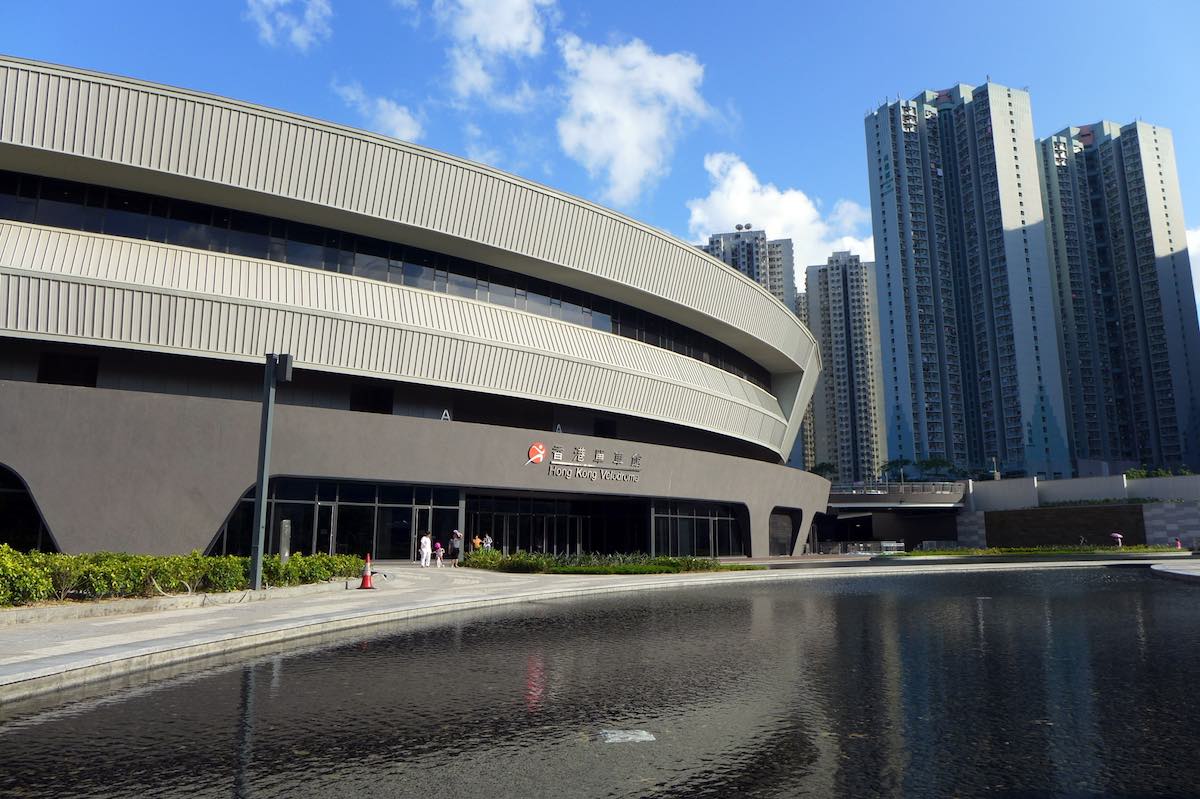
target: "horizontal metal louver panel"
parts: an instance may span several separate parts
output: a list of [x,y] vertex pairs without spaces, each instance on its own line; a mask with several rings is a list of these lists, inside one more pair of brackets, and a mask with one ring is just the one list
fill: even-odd
[[500,248],[635,287],[666,300],[687,306],[753,335],[804,367],[815,345],[810,334],[791,313],[755,283],[685,243],[611,211],[500,172],[420,147],[280,112],[196,93],[13,59],[0,59],[0,142],[77,155],[285,197],[429,229]]
[[[0,328],[8,332],[253,361],[267,351],[287,349],[302,366],[410,380],[610,410],[710,430],[780,450],[787,434],[788,423],[774,396],[699,361],[611,334],[491,304],[353,277],[154,244],[13,223],[0,223]],[[741,391],[729,391],[730,379]]]

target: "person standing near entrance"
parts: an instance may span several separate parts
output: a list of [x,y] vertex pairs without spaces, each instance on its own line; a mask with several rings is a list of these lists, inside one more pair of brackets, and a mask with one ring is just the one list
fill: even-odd
[[448,554],[451,568],[456,567],[463,545],[464,536],[458,529],[453,530],[449,543]]
[[431,536],[428,531],[424,531],[421,536],[419,546],[421,568],[425,568],[429,566],[432,553],[432,545]]

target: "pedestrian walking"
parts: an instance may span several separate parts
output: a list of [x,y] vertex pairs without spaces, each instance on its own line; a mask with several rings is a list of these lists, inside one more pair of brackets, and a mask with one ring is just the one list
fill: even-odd
[[493,545],[493,537],[489,534],[485,534],[483,541],[483,548],[488,550],[492,549]]
[[1123,544],[1123,536],[1120,531],[1115,531],[1109,535],[1114,540],[1116,548],[1122,548]]
[[439,540],[434,546],[434,553],[436,557],[436,567],[440,569],[443,565],[444,548]]
[[430,565],[430,559],[432,552],[432,544],[430,532],[424,531],[421,536],[419,545],[420,559],[420,564],[423,569]]
[[451,567],[456,567],[462,549],[464,536],[458,529],[454,529],[450,539],[448,555]]
[[1182,543],[1181,538],[1177,536],[1174,540],[1176,550],[1182,550]]

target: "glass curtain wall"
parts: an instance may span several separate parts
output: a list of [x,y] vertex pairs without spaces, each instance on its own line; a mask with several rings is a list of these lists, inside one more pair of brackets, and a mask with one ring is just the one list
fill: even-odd
[[34,550],[56,552],[57,548],[47,530],[40,513],[21,479],[12,471],[0,465],[0,544],[6,544],[18,551],[29,551]]
[[519,551],[559,554],[637,552],[649,551],[649,501],[617,498],[603,500],[542,498],[506,495],[467,494],[466,536],[469,548],[476,535],[482,540],[491,535],[493,548],[507,554]]
[[732,506],[726,504],[678,501],[656,501],[653,506],[654,554],[709,557],[743,556],[748,554],[748,542],[744,536],[742,526]]
[[605,298],[494,267],[406,245],[215,206],[44,177],[0,170],[0,218],[152,241],[338,272],[433,291],[442,292],[518,309],[627,337],[708,363],[770,391],[770,373],[760,365],[728,345],[663,318]]
[[[267,554],[278,554],[285,521],[290,531],[290,549],[291,553],[370,554],[376,559],[413,559],[420,532],[428,531],[448,549],[451,532],[459,526],[459,488],[286,478],[276,478],[269,481],[268,524],[265,546]],[[209,547],[208,554],[249,555],[251,546],[254,520],[253,488],[240,501]]]

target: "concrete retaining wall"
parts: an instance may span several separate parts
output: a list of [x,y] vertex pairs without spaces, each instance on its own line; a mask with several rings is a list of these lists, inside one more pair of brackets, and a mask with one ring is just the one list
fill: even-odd
[[1147,543],[1153,545],[1171,544],[1177,536],[1182,539],[1184,548],[1195,549],[1200,542],[1200,503],[1194,502],[1184,503],[1156,503],[1143,505],[1143,514]]
[[1005,511],[989,511],[985,515],[987,545],[993,547],[1018,547],[1068,545],[1078,545],[1082,542],[1091,545],[1107,545],[1112,543],[1109,533],[1120,530],[1125,545],[1146,544],[1146,535],[1141,505],[1102,505],[1063,508],[1039,508]]
[[1013,509],[1038,507],[1038,489],[1036,477],[998,480],[1000,481],[969,481],[965,507],[971,510],[980,511],[1009,510]]
[[1037,493],[1039,504],[1043,505],[1064,502],[1111,499],[1125,499],[1129,497],[1126,487],[1126,478],[1122,475],[1091,477],[1066,480],[1046,480],[1037,482]]

